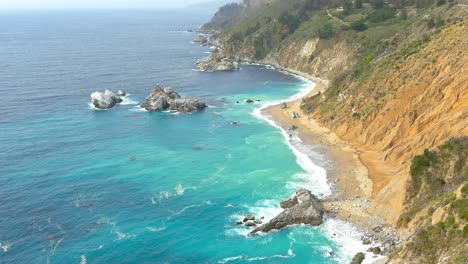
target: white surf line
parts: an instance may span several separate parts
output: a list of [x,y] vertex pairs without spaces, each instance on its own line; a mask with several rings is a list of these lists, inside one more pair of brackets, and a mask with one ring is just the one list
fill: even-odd
[[[297,157],[296,161],[310,176],[319,181],[320,190],[324,197],[332,194],[331,189],[327,181],[328,179],[325,169],[313,163],[313,161],[306,154],[299,151],[292,143],[292,139],[286,131],[273,120],[262,114],[263,110],[271,106],[278,105],[284,102],[290,102],[302,98],[314,90],[316,86],[316,83],[308,79],[290,72],[282,71],[280,72],[291,75],[305,82],[306,83],[299,92],[284,100],[278,100],[264,103],[261,107],[254,109],[252,114],[257,118],[265,121],[274,127],[278,128],[281,132],[286,142],[292,151]],[[366,246],[362,246],[362,244],[360,237],[364,234],[351,223],[345,223],[339,220],[329,219],[328,218],[322,227],[330,239],[343,247],[341,253],[350,257],[359,252],[365,253],[366,257],[364,263],[372,263],[382,257],[373,258],[372,254],[365,251]],[[345,235],[332,236],[333,233],[337,233],[330,230],[340,230],[339,226],[348,230]]]
[[[301,98],[305,96],[315,89],[316,83],[303,77],[291,73],[287,73],[305,82],[305,84],[299,92],[284,100],[278,100],[265,103],[260,107],[255,109],[252,114],[257,118],[265,121],[274,127],[278,128],[281,132],[285,140],[289,147],[295,155],[297,164],[307,172],[309,177],[310,177],[317,182],[320,188],[319,192],[324,196],[327,196],[332,194],[330,186],[328,185],[326,171],[325,169],[317,165],[311,160],[309,156],[304,153],[299,151],[292,143],[292,139],[286,131],[273,120],[266,116],[262,114],[263,110],[271,106],[280,104],[283,102],[289,102],[294,101]],[[311,191],[317,191],[316,189]]]

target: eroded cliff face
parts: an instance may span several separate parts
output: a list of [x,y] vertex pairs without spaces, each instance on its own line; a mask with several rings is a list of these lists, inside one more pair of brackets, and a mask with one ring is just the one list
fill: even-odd
[[[370,176],[374,182],[374,211],[394,225],[404,209],[403,202],[412,157],[421,152],[426,148],[431,149],[441,144],[449,138],[468,135],[468,57],[465,51],[468,45],[467,30],[467,19],[459,23],[448,26],[430,35],[427,42],[404,60],[399,53],[383,62],[380,67],[376,67],[364,81],[353,83],[338,97],[335,110],[316,112],[316,116],[320,117],[326,125],[330,127],[342,138],[353,143],[361,152],[361,160],[369,167]],[[333,115],[332,119],[320,115]]]
[[[404,200],[411,159],[426,148],[431,149],[441,144],[449,138],[468,135],[468,59],[465,50],[468,46],[467,29],[467,19],[460,22],[423,34],[413,34],[411,38],[384,52],[382,58],[376,58],[370,62],[369,73],[363,77],[353,78],[340,90],[333,90],[333,86],[316,101],[317,106],[313,115],[343,139],[352,143],[360,152],[360,158],[369,170],[369,175],[374,182],[373,199],[373,212],[395,225],[399,217],[404,211]],[[357,62],[355,53],[359,47],[343,40],[339,41],[322,40],[315,38],[302,40],[285,40],[259,62],[269,64],[308,76],[335,81],[350,75]],[[227,36],[215,40],[222,52],[233,55],[244,61],[255,61],[255,48],[248,45],[230,43]]]
[[357,48],[351,44],[343,41],[329,43],[318,38],[307,40],[297,40],[299,41],[289,40],[284,42],[276,49],[269,53],[267,57],[261,61],[264,63],[300,72],[307,75],[328,80],[333,80],[340,74],[349,70],[356,61],[354,54]]

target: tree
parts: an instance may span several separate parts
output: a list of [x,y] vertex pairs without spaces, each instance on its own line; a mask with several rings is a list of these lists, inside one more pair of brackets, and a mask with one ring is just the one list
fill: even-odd
[[408,14],[406,8],[403,8],[400,13],[399,18],[402,20],[406,20],[408,18]]
[[355,8],[357,9],[361,9],[363,6],[363,0],[355,0],[354,5]]
[[321,26],[318,31],[318,36],[321,38],[326,39],[332,36],[333,34],[333,29],[332,25],[328,22],[327,22]]
[[365,21],[364,19],[360,19],[360,20],[355,21],[350,24],[350,28],[357,31],[364,31],[368,28],[366,24],[365,25]]
[[374,8],[378,9],[383,8],[385,4],[385,0],[373,0],[373,4]]
[[350,14],[353,7],[352,0],[344,0],[343,5],[343,11],[345,15],[346,15]]

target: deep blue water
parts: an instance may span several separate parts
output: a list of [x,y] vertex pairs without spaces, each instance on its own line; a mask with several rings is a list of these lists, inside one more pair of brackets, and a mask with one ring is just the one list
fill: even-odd
[[[249,262],[272,263],[345,263],[353,253],[330,236],[330,230],[338,225],[329,222],[321,228],[294,227],[262,236],[247,237],[248,230],[234,225],[239,218],[248,213],[269,217],[278,212],[277,203],[286,198],[299,186],[308,187],[318,194],[322,192],[317,183],[322,176],[300,166],[296,157],[278,129],[251,114],[263,103],[286,98],[300,91],[307,83],[292,76],[257,66],[243,65],[241,71],[229,73],[202,73],[193,70],[196,60],[206,56],[209,49],[190,43],[196,34],[176,31],[197,28],[212,14],[179,10],[92,11],[88,10],[0,13],[0,164],[0,263],[244,263]],[[210,106],[206,111],[189,115],[143,112],[137,107],[157,84],[173,87],[183,95],[203,98]],[[102,89],[123,90],[131,94],[124,103],[108,111],[95,111],[88,106],[89,94]],[[260,98],[262,103],[248,104],[241,102],[248,98]],[[228,123],[241,120],[241,125],[234,127]],[[316,160],[324,159],[317,153]]]

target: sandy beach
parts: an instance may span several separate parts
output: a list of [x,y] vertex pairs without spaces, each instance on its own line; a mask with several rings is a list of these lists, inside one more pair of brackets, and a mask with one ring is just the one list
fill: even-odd
[[[368,169],[361,161],[357,152],[349,143],[342,140],[328,129],[319,125],[317,121],[303,113],[300,108],[302,98],[288,103],[286,108],[281,104],[272,106],[263,110],[264,115],[272,117],[273,120],[286,131],[293,125],[298,128],[290,133],[296,133],[305,144],[310,144],[316,146],[320,146],[325,155],[332,161],[332,166],[327,167],[327,173],[328,181],[333,193],[325,203],[325,207],[331,216],[347,221],[352,221],[362,228],[368,229],[378,222],[368,209],[371,203],[371,197],[373,189],[373,183],[368,174]],[[326,89],[326,84],[321,82],[317,82],[315,89],[305,96],[311,96]],[[298,118],[292,119],[293,111],[299,114]]]

